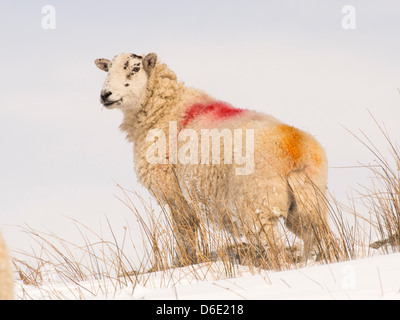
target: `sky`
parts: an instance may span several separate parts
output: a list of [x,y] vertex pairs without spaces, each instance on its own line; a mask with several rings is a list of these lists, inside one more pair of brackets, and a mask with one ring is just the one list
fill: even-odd
[[[129,209],[120,201],[123,196],[118,184],[150,200],[150,195],[137,183],[133,168],[132,146],[118,128],[122,118],[120,111],[103,109],[99,101],[99,95],[106,74],[95,67],[94,58],[111,58],[122,51],[140,54],[155,52],[186,84],[206,91],[215,97],[239,107],[264,112],[314,135],[327,151],[329,166],[329,189],[343,200],[359,185],[366,185],[371,179],[366,169],[351,168],[362,163],[373,163],[373,156],[348,131],[358,134],[362,131],[385,153],[387,147],[370,114],[385,125],[393,140],[399,140],[400,98],[400,45],[398,33],[400,29],[400,3],[396,1],[342,1],[294,0],[254,1],[155,1],[7,1],[0,2],[0,36],[2,65],[0,79],[0,167],[0,226],[10,248],[26,250],[30,245],[19,226],[26,224],[67,237],[80,237],[70,217],[94,229],[108,219],[117,233],[129,224],[135,234],[135,219]],[[342,27],[347,15],[341,11],[346,4],[355,8],[354,30]],[[54,9],[54,17],[44,8],[48,4]]]

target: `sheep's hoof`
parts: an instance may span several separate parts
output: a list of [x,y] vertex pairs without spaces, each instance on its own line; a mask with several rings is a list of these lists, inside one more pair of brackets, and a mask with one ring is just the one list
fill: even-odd
[[391,235],[388,238],[374,242],[369,245],[370,248],[377,249],[381,248],[381,247],[389,245],[393,247],[399,247],[400,245],[400,232],[395,233],[397,234]]
[[382,241],[377,241],[370,244],[369,247],[373,249],[377,249],[381,248],[381,247],[386,245],[386,241],[384,240]]
[[289,246],[285,248],[285,260],[292,264],[297,264],[303,262],[304,262],[304,256],[303,256],[301,247],[297,245],[293,245],[295,246]]
[[176,268],[188,266],[198,264],[199,262],[195,254],[186,254],[185,255],[181,255],[175,256],[172,266],[174,268]]
[[260,246],[257,246],[246,243],[242,243],[236,245],[228,246],[227,249],[228,255],[230,259],[241,265],[245,265],[257,267],[267,269],[272,269],[269,257],[266,249]]

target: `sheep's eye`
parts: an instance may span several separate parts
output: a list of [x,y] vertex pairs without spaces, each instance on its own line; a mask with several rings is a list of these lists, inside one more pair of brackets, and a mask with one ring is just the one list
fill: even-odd
[[138,72],[140,69],[140,67],[134,67],[132,70],[132,72]]

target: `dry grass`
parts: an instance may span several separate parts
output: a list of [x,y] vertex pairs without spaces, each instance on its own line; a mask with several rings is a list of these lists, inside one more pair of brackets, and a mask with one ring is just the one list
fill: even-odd
[[[78,245],[49,232],[40,232],[28,226],[21,227],[37,245],[32,252],[18,252],[19,258],[13,258],[14,266],[21,280],[21,299],[31,299],[24,287],[35,286],[43,298],[60,299],[76,299],[94,297],[100,294],[112,297],[126,287],[133,292],[136,286],[173,286],[178,283],[210,279],[219,279],[238,276],[244,269],[252,273],[268,270],[283,270],[302,267],[311,263],[329,263],[369,256],[377,247],[388,253],[390,247],[397,248],[400,242],[400,147],[392,142],[383,126],[376,123],[387,141],[391,157],[388,161],[365,135],[356,138],[374,154],[376,164],[365,166],[372,175],[372,187],[363,189],[360,193],[363,204],[369,208],[369,218],[359,214],[353,199],[347,206],[336,201],[333,195],[321,196],[315,206],[316,210],[327,210],[329,215],[329,227],[323,222],[311,230],[316,241],[315,252],[311,259],[305,260],[301,240],[288,231],[280,219],[280,237],[267,236],[269,249],[265,251],[257,240],[259,236],[248,231],[243,237],[236,228],[234,221],[226,221],[226,210],[211,197],[205,205],[193,194],[184,190],[177,194],[176,203],[180,203],[180,212],[170,212],[166,206],[154,207],[135,193],[117,185],[121,195],[119,199],[132,213],[139,225],[140,242],[136,234],[132,236],[132,227],[126,226],[123,234],[115,233],[107,220],[108,237],[74,220],[83,242]],[[178,230],[174,220],[175,215],[183,217]],[[58,290],[60,284],[68,287],[67,294]],[[213,210],[221,214],[205,216],[204,212]],[[229,232],[219,225],[227,223],[231,225]],[[374,234],[380,239],[369,246]],[[198,227],[198,233],[193,233],[193,224]],[[249,224],[248,220],[240,220],[242,224]],[[182,212],[190,212],[191,218]],[[182,270],[176,266],[188,266]],[[156,274],[158,281],[154,282]]]
[[[363,165],[370,171],[372,183],[370,187],[364,187],[360,192],[360,197],[368,209],[372,217],[371,222],[377,235],[379,240],[369,246],[374,249],[382,248],[384,252],[397,251],[400,245],[400,148],[399,144],[391,139],[384,125],[377,122],[375,118],[371,115],[376,125],[386,142],[388,149],[385,153],[381,150],[361,131],[361,137],[354,136],[374,155],[375,164]],[[386,152],[389,156],[385,156]]]
[[[40,232],[28,226],[20,227],[36,244],[31,252],[18,252],[19,258],[13,258],[14,266],[19,276],[22,292],[19,299],[31,299],[25,287],[36,287],[40,292],[39,296],[52,299],[79,299],[94,298],[100,294],[111,298],[125,288],[129,288],[133,293],[136,286],[173,286],[180,283],[210,279],[215,280],[239,276],[243,271],[255,273],[265,270],[282,270],[302,267],[310,263],[301,259],[301,250],[302,242],[285,228],[282,220],[280,225],[281,237],[269,240],[270,250],[264,250],[255,242],[247,242],[234,231],[229,232],[217,227],[221,222],[208,219],[200,213],[200,205],[196,202],[191,209],[195,211],[199,232],[195,238],[185,238],[186,244],[192,242],[196,249],[194,253],[195,260],[177,239],[174,229],[172,214],[165,207],[157,208],[159,212],[135,193],[118,186],[122,195],[120,199],[132,213],[139,224],[140,240],[131,234],[132,227],[124,227],[124,233],[116,235],[108,221],[106,226],[108,233],[107,237],[76,221],[72,220],[81,236],[81,244],[73,243],[50,232]],[[357,241],[357,232],[349,226],[343,216],[343,208],[336,202],[330,202],[329,212],[335,228],[322,228],[314,235],[318,240],[316,253],[311,262],[329,263],[355,258],[360,241]],[[255,234],[248,234],[249,238],[255,239]],[[138,202],[142,203],[141,210],[136,206]],[[60,285],[68,290],[59,290]],[[187,266],[182,269],[176,266]]]

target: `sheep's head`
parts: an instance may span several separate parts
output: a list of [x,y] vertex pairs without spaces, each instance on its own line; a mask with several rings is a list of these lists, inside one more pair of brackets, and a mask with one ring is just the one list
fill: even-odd
[[96,59],[95,63],[99,69],[108,72],[105,82],[101,91],[100,100],[103,105],[108,108],[118,108],[124,111],[128,110],[137,111],[145,101],[146,95],[146,90],[148,79],[157,61],[157,56],[154,52],[143,57],[133,54],[123,53],[114,57],[111,61],[107,59]]

